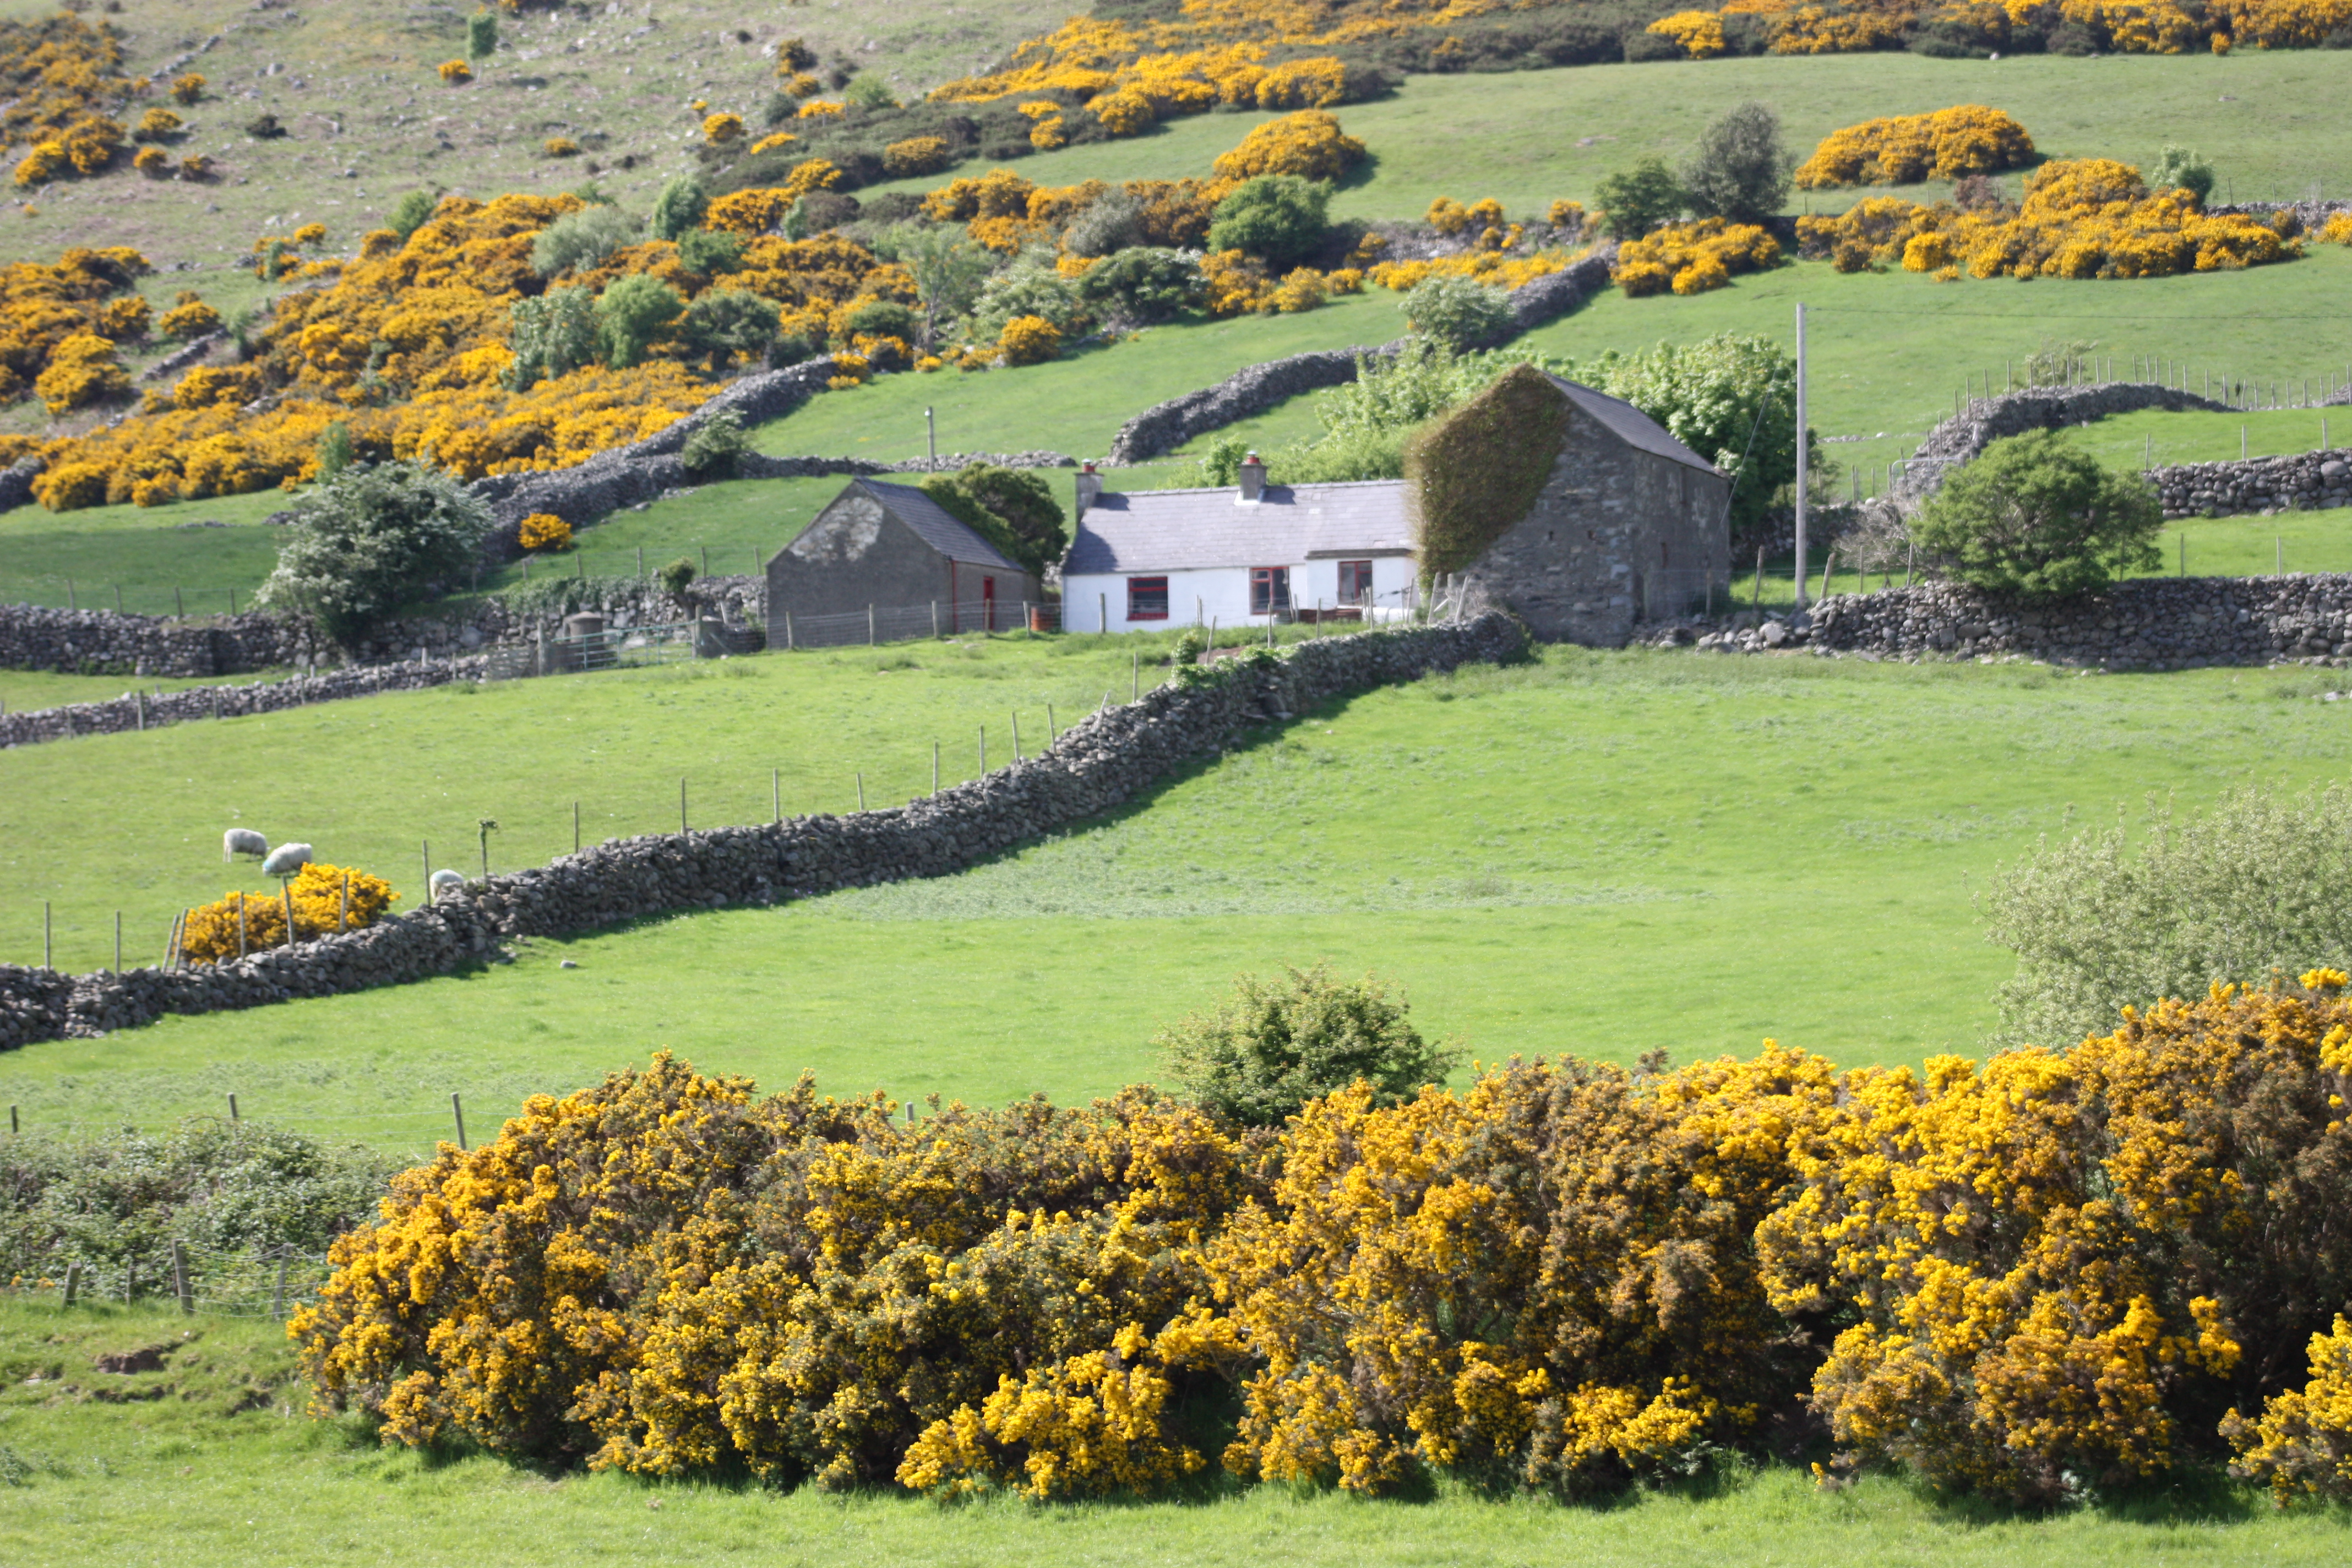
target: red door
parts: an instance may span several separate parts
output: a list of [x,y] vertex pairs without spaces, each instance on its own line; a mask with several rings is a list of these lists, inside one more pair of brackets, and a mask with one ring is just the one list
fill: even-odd
[[984,576],[982,583],[982,597],[985,628],[992,633],[996,629],[994,617],[995,588],[993,576]]

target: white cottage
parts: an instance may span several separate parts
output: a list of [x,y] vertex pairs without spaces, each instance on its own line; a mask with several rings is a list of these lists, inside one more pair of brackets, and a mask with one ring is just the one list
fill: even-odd
[[1251,453],[1234,488],[1116,492],[1103,490],[1090,463],[1077,479],[1077,531],[1062,569],[1065,628],[1076,632],[1159,630],[1173,625],[1259,625],[1344,609],[1369,616],[1402,611],[1414,590],[1416,570],[1402,480],[1267,485],[1263,464]]

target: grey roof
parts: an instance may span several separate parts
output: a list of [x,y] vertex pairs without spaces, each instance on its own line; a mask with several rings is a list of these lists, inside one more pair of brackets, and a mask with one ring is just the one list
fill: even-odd
[[1241,503],[1234,487],[1103,493],[1087,508],[1063,568],[1066,576],[1295,563],[1315,557],[1350,553],[1399,553],[1412,547],[1402,480],[1265,486],[1259,503]]
[[1584,385],[1545,373],[1549,380],[1574,405],[1635,448],[1715,474],[1720,471],[1633,405]]
[[1026,569],[1007,559],[983,537],[947,511],[919,488],[862,479],[852,481],[866,488],[894,515],[940,553],[959,563],[996,567],[1011,573],[1025,574]]

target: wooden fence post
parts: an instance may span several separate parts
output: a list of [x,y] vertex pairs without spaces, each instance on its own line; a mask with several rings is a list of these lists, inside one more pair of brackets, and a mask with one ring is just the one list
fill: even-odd
[[453,1090],[450,1097],[456,1127],[457,1138],[461,1152],[468,1149],[464,1121],[461,1099],[458,1092]]
[[194,1309],[193,1297],[187,1272],[185,1250],[182,1241],[175,1239],[172,1245],[172,1260],[174,1291],[183,1315],[193,1315]]

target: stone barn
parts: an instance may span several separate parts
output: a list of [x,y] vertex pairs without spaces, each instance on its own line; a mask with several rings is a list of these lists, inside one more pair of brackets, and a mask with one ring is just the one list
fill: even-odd
[[849,482],[796,538],[769,560],[765,568],[769,647],[866,640],[866,626],[877,625],[885,637],[915,635],[932,613],[941,632],[1009,630],[1023,623],[1027,608],[1045,599],[1041,581],[916,488],[861,478]]
[[1508,608],[1542,638],[1610,647],[1624,645],[1643,622],[1668,619],[1728,603],[1730,481],[1719,470],[1630,404],[1522,364],[1433,426],[1414,447],[1404,485],[1423,576],[1462,594],[1470,605]]

